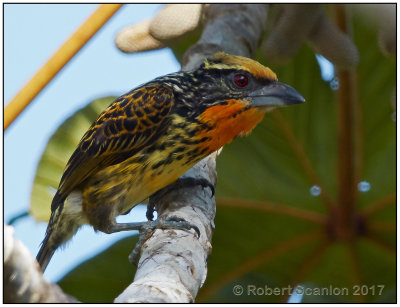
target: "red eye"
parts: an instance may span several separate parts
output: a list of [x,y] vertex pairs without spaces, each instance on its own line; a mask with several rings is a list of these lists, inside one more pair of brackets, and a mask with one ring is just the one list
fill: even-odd
[[235,76],[234,80],[235,84],[239,87],[245,87],[248,83],[248,78],[247,76],[242,74],[239,74]]

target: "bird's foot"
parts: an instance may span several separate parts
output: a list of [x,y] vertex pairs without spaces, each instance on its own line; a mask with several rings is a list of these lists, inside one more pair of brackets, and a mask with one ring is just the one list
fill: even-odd
[[215,194],[215,186],[208,180],[204,178],[183,177],[181,177],[176,181],[169,186],[166,187],[169,188],[167,187],[176,188],[182,188],[193,187],[199,185],[203,187],[204,188],[210,188],[212,195],[211,194],[212,198]]
[[215,186],[208,180],[204,178],[183,177],[179,177],[176,181],[160,190],[151,196],[147,208],[146,216],[150,222],[154,219],[155,204],[159,198],[160,200],[166,194],[175,189],[179,189],[183,188],[192,187],[200,185],[204,188],[210,188],[212,194],[211,196],[213,197],[215,193]]
[[159,220],[144,222],[140,229],[139,238],[135,248],[129,256],[129,260],[133,265],[137,265],[140,257],[142,245],[143,245],[145,241],[149,239],[153,234],[156,229],[174,229],[188,231],[191,229],[194,229],[200,238],[200,232],[197,226],[193,225],[181,218],[176,216],[172,216],[164,220]]

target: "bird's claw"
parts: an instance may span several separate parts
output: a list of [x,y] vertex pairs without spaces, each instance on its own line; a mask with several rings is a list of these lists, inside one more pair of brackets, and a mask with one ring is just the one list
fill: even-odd
[[183,177],[182,177],[176,181],[176,183],[180,188],[191,187],[198,185],[199,185],[204,188],[205,188],[209,187],[211,191],[212,195],[211,194],[212,198],[215,194],[215,186],[208,180],[204,178]]
[[189,231],[190,229],[194,229],[198,237],[200,237],[200,231],[198,227],[188,222],[182,218],[175,216],[171,216],[163,220],[158,220],[145,222],[141,227],[139,233],[139,239],[133,251],[129,256],[129,260],[133,265],[137,265],[141,252],[142,245],[150,238],[156,229],[173,229],[178,230]]
[[153,221],[155,208],[155,203],[160,199],[166,194],[172,190],[181,188],[192,187],[199,185],[204,188],[210,187],[211,193],[211,197],[214,197],[215,193],[215,186],[208,180],[204,178],[183,177],[179,177],[178,180],[160,190],[151,196],[148,203],[147,207],[146,216],[149,221]]

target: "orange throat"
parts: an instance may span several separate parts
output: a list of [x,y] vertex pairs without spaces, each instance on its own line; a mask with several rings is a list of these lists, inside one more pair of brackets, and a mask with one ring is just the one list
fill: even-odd
[[200,132],[198,136],[201,138],[207,137],[210,139],[200,144],[201,149],[207,148],[209,153],[213,152],[232,141],[236,137],[239,135],[248,135],[258,123],[263,119],[265,112],[264,110],[257,108],[248,108],[248,104],[244,101],[231,99],[232,100],[227,100],[227,105],[219,105],[213,106],[205,110],[199,117],[200,121],[212,127],[210,130]]

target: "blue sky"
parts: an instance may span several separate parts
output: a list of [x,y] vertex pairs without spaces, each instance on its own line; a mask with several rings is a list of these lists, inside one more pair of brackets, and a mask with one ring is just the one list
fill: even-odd
[[[179,64],[170,50],[166,49],[138,54],[124,54],[114,46],[114,37],[123,27],[140,22],[155,15],[162,5],[157,4],[145,5],[131,4],[124,5],[70,62],[61,71],[7,130],[4,135],[4,220],[8,221],[11,217],[29,208],[31,188],[37,165],[47,142],[51,135],[68,116],[94,99],[110,95],[120,95],[141,84],[158,76],[179,70]],[[6,4],[4,8],[4,103],[6,104],[86,18],[96,9],[97,5],[71,4]],[[77,264],[106,248],[120,238],[132,234],[126,233],[108,235],[93,232],[92,228],[85,226],[63,250],[56,252],[44,275],[50,280],[55,281]],[[30,217],[14,224],[16,237],[22,241],[35,257],[45,231],[46,223],[37,223]],[[145,220],[145,208],[141,207],[134,210],[126,219]]]

